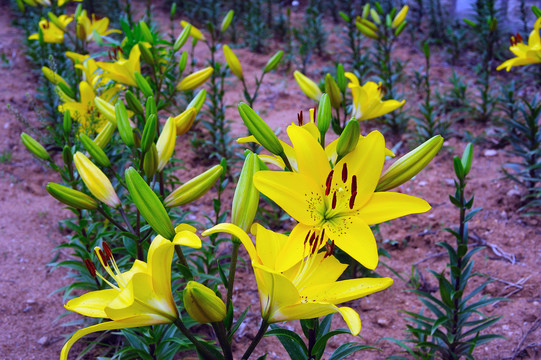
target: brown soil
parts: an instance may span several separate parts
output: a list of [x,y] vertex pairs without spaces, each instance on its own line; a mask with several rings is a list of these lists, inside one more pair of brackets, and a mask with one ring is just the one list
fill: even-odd
[[[0,163],[1,185],[0,226],[3,248],[0,258],[0,359],[56,359],[64,341],[63,335],[76,329],[60,327],[64,320],[56,319],[64,313],[62,296],[52,292],[66,284],[63,270],[50,271],[47,264],[56,254],[52,249],[66,240],[56,224],[69,213],[45,192],[44,185],[49,181],[58,181],[54,173],[44,167],[28,153],[20,143],[19,136],[22,131],[30,131],[7,108],[17,109],[34,127],[39,124],[32,101],[37,76],[30,72],[30,65],[25,59],[21,42],[22,32],[10,25],[11,15],[5,7],[0,10],[0,53],[6,54],[10,64],[0,66],[0,73],[4,82],[0,90],[0,150],[4,160]],[[478,359],[502,359],[512,357],[520,342],[523,347],[533,344],[523,356],[530,359],[539,358],[540,329],[523,338],[540,318],[541,308],[540,277],[539,273],[541,232],[538,218],[525,218],[518,213],[521,190],[502,176],[501,165],[511,160],[505,149],[497,149],[488,141],[475,146],[475,156],[468,189],[475,194],[475,206],[484,208],[470,223],[471,241],[485,244],[486,248],[475,256],[475,270],[495,279],[482,295],[506,297],[509,301],[502,301],[484,308],[484,314],[503,316],[491,331],[507,337],[479,347],[474,354]],[[392,256],[380,260],[408,279],[414,262],[419,266],[425,289],[438,286],[427,270],[445,271],[445,256],[437,256],[443,249],[436,242],[454,240],[443,228],[457,223],[457,212],[448,200],[448,194],[454,193],[452,157],[462,153],[465,143],[458,138],[450,138],[432,164],[413,180],[401,187],[399,191],[422,197],[433,206],[428,214],[409,216],[381,225],[382,245]],[[399,310],[417,311],[422,307],[415,295],[407,291],[408,285],[381,264],[377,272],[396,281],[390,289],[348,304],[359,311],[363,324],[360,340],[343,334],[328,347],[328,354],[342,342],[358,340],[364,343],[382,348],[383,352],[370,351],[356,354],[352,359],[382,359],[401,350],[395,345],[379,340],[383,337],[405,338],[406,321]],[[283,139],[286,126],[296,119],[296,113],[313,105],[299,90],[291,74],[280,71],[266,76],[255,107],[272,128],[281,128]],[[251,304],[251,310],[236,336],[236,358],[240,356],[256,332],[259,319],[259,306],[253,274],[249,266],[241,264],[234,297],[238,313]],[[244,49],[237,49],[245,74],[259,73],[270,55],[253,54]],[[187,137],[179,140],[177,155],[182,154],[190,170],[178,176],[183,180],[203,171],[204,167],[194,159],[193,153],[184,151],[190,147]],[[256,354],[269,353],[268,359],[283,359],[287,357],[275,338],[264,338]],[[452,68],[435,55],[433,77],[445,85]],[[241,100],[241,89],[236,79],[230,78],[226,100],[232,106]],[[487,134],[485,126],[473,123],[453,125],[456,133],[461,134],[467,129],[476,135]],[[232,132],[235,136],[246,134],[234,105],[227,114],[232,121]],[[424,62],[420,54],[405,47],[397,50],[401,57],[408,58],[415,68]],[[211,193],[188,208],[197,216],[210,209]],[[318,59],[309,69],[320,69],[331,64],[329,59]],[[297,321],[281,325],[300,332]],[[328,51],[336,55],[340,47],[338,40]],[[345,327],[343,321],[336,315],[334,327]],[[200,44],[197,58],[204,59],[205,49]],[[416,107],[418,97],[410,99],[410,110]],[[232,192],[230,188],[223,202],[228,206]],[[462,74],[472,75],[469,69],[459,69]],[[471,288],[483,280],[479,277],[471,284]],[[509,283],[521,284],[521,288],[512,287]],[[60,260],[70,255],[60,253]],[[248,259],[247,254],[241,250],[243,258]]]

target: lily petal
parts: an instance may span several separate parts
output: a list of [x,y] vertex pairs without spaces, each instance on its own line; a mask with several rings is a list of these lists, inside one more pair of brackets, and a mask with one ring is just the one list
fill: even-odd
[[271,271],[267,267],[252,263],[258,287],[260,299],[262,318],[273,322],[282,320],[275,320],[275,314],[279,314],[281,308],[297,303],[300,301],[299,293],[293,284],[284,275]]
[[348,326],[351,332],[351,334],[355,336],[358,335],[361,329],[361,321],[359,316],[357,312],[351,308],[347,307],[339,307],[338,310],[342,316],[344,320]]
[[301,296],[320,302],[328,302],[338,304],[360,298],[365,296],[385,289],[389,287],[393,284],[393,279],[386,277],[384,278],[366,278],[350,279],[331,283],[315,285],[307,288],[300,292]]
[[228,233],[238,238],[242,243],[246,249],[249,255],[253,262],[262,263],[258,256],[256,249],[252,241],[246,232],[236,225],[229,223],[221,223],[203,232],[201,236],[208,236],[220,232]]
[[82,295],[67,302],[65,306],[67,310],[73,311],[86,316],[106,318],[107,316],[104,309],[107,304],[113,300],[119,293],[119,291],[115,289],[107,289],[105,290],[93,291]]
[[375,192],[367,203],[362,208],[358,210],[357,215],[361,217],[368,225],[378,224],[396,218],[411,214],[427,212],[432,207],[424,200],[417,197],[405,194],[393,192]]
[[307,130],[301,127],[294,125],[292,125],[287,128],[288,135],[291,140],[296,155],[298,170],[300,173],[308,175],[318,183],[324,183],[331,169],[331,168],[324,150],[311,133]]
[[280,249],[282,249],[284,244],[288,241],[288,236],[283,234],[274,232],[265,228],[257,223],[252,226],[251,230],[252,234],[256,236],[256,247],[258,256],[262,263],[267,265],[273,269],[280,258]]

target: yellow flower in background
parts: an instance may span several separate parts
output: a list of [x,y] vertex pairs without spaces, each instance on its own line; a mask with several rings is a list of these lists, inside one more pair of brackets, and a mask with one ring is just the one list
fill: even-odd
[[141,52],[138,45],[134,45],[131,50],[128,59],[126,59],[119,53],[119,59],[115,62],[111,63],[103,62],[97,62],[98,67],[104,70],[104,75],[108,78],[122,84],[132,86],[137,86],[135,78],[135,72],[141,72],[140,59]]
[[111,207],[115,208],[121,205],[120,201],[110,181],[104,173],[90,160],[82,153],[78,151],[74,156],[74,163],[81,178],[93,196],[97,198],[97,199]]
[[527,65],[537,63],[541,63],[541,39],[540,35],[541,21],[541,16],[535,22],[533,31],[530,34],[528,40],[528,44],[524,44],[522,37],[517,32],[517,35],[511,37],[511,41],[510,52],[511,50],[516,57],[506,61],[497,67],[497,71],[504,68],[508,71],[513,67]]
[[[338,307],[337,304],[360,298],[388,287],[394,282],[389,278],[365,278],[336,281],[348,266],[339,262],[332,254],[332,249],[306,257],[302,254],[290,253],[290,244],[304,241],[292,233],[289,237],[283,234],[273,232],[258,224],[252,225],[252,234],[256,235],[256,243],[255,247],[247,234],[238,226],[231,224],[220,224],[202,233],[204,237],[219,232],[224,232],[234,235],[242,242],[250,257],[258,287],[262,318],[269,323],[301,319],[316,318],[337,312],[341,314],[353,335],[357,335],[361,327],[361,323],[358,313],[350,307]],[[315,242],[312,237],[309,242]]]
[[188,22],[183,20],[180,23],[183,28],[184,28],[189,24],[191,25],[190,34],[193,38],[201,41],[205,41],[206,39],[205,37],[200,30]]
[[223,48],[224,56],[229,67],[231,71],[237,78],[242,79],[243,79],[243,74],[242,67],[238,58],[228,45],[224,45]]
[[257,189],[275,202],[299,223],[292,231],[292,236],[302,238],[315,238],[318,245],[311,245],[310,249],[301,241],[289,250],[293,253],[301,256],[307,252],[314,253],[330,239],[340,248],[364,266],[374,270],[378,263],[377,245],[369,225],[380,223],[409,214],[425,212],[431,208],[426,201],[413,196],[391,192],[374,192],[381,175],[385,156],[385,143],[382,134],[376,131],[360,139],[354,150],[345,156],[332,169],[327,155],[315,138],[302,127],[290,126],[287,131],[295,152],[297,162],[298,172],[273,171],[259,171],[254,176],[254,183]]
[[321,97],[322,93],[317,84],[312,80],[307,77],[299,71],[294,71],[294,77],[297,83],[306,96],[318,102]]
[[193,108],[188,108],[183,112],[175,117],[174,118],[175,123],[177,131],[176,132],[178,136],[185,134],[192,126],[196,117],[197,112],[195,108],[191,107]]
[[[42,18],[39,23],[39,26],[43,35],[43,41],[47,43],[64,43],[64,31],[59,28],[54,24],[46,19]],[[59,15],[58,20],[65,28],[73,19],[73,17],[66,15]],[[39,40],[39,33],[34,33],[27,38],[30,40]]]
[[351,118],[358,121],[376,118],[391,112],[404,105],[405,100],[399,101],[391,99],[392,100],[382,100],[382,92],[381,83],[377,84],[370,81],[361,86],[356,76],[352,73],[349,72],[344,75],[350,80],[349,87],[351,91],[353,100],[353,110],[351,116]]
[[170,323],[178,320],[178,311],[171,290],[171,264],[175,245],[184,245],[192,247],[200,247],[201,242],[195,234],[187,229],[178,232],[173,243],[159,235],[154,238],[148,252],[147,263],[136,259],[130,271],[121,272],[118,267],[108,246],[104,244],[103,249],[95,249],[101,264],[111,278],[111,282],[97,272],[92,262],[86,259],[85,263],[92,276],[99,276],[112,289],[93,291],[71,300],[65,305],[66,309],[86,316],[107,319],[112,319],[77,331],[66,343],[62,349],[60,359],[66,360],[70,349],[75,342],[82,337],[93,332]]
[[[72,118],[80,124],[80,130],[87,133],[100,132],[108,122],[107,118],[100,112],[98,110],[95,104],[95,100],[97,96],[92,87],[87,81],[82,81],[79,85],[79,89],[81,100],[79,101],[67,101],[58,107],[59,111],[63,113],[68,109]],[[107,103],[118,94],[119,88],[113,87],[101,93],[103,94],[99,98]]]
[[189,75],[182,80],[177,85],[175,89],[181,91],[192,90],[200,86],[209,79],[212,74],[214,69],[210,66],[203,69],[193,73]]
[[93,32],[95,31],[98,35],[103,36],[113,33],[120,33],[122,32],[116,29],[112,29],[108,30],[109,23],[109,19],[107,17],[97,20],[94,13],[91,20],[87,15],[86,10],[83,10],[81,14],[77,19],[77,28],[76,33],[79,38],[86,41],[91,41],[93,38]]
[[158,171],[162,171],[167,164],[173,153],[176,141],[176,127],[175,118],[169,117],[162,131],[159,136],[156,144],[158,155],[159,160],[158,167]]

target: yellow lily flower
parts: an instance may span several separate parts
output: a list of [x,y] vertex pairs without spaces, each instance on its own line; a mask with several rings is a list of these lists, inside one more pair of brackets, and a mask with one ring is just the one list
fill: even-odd
[[191,25],[190,32],[190,36],[193,36],[191,37],[201,41],[205,41],[206,39],[205,37],[199,29],[189,23],[189,22],[183,20],[180,22],[182,27],[184,28],[189,24]]
[[351,115],[352,119],[359,121],[376,118],[391,112],[404,105],[405,100],[399,101],[393,99],[382,101],[381,83],[377,84],[374,82],[369,81],[361,86],[357,77],[352,73],[348,72],[344,75],[350,80],[349,87],[351,91],[353,100],[353,110]]
[[116,29],[112,29],[108,30],[109,23],[109,19],[106,17],[96,21],[95,14],[92,14],[92,21],[87,15],[86,10],[83,10],[81,14],[77,19],[77,29],[76,33],[79,38],[83,40],[90,41],[93,39],[93,33],[95,30],[97,34],[101,36],[105,36],[111,33],[120,33],[122,32]]
[[294,73],[294,77],[297,83],[305,95],[314,100],[318,102],[322,95],[322,93],[317,84],[312,80],[300,72],[296,70]]
[[184,245],[197,248],[201,247],[201,240],[190,230],[183,230],[178,232],[173,243],[159,235],[154,238],[150,246],[147,258],[148,263],[136,259],[130,271],[120,272],[109,247],[104,242],[103,249],[95,248],[96,253],[101,264],[108,274],[116,283],[107,280],[97,272],[92,262],[86,259],[85,263],[91,274],[99,277],[112,288],[110,289],[93,291],[71,300],[65,305],[66,309],[86,316],[113,320],[93,325],[77,331],[65,344],[62,349],[60,359],[66,360],[70,349],[75,342],[82,337],[93,332],[170,323],[178,319],[178,311],[171,290],[171,264],[175,245]]
[[[64,31],[51,22],[43,18],[39,21],[39,26],[43,35],[43,41],[47,43],[64,43]],[[66,15],[61,15],[57,18],[59,22],[64,25],[64,29],[73,19],[73,17]],[[39,33],[34,33],[27,38],[30,40],[39,40]]]
[[517,35],[511,37],[511,45],[509,49],[513,52],[516,57],[506,61],[496,68],[498,71],[504,68],[508,71],[514,66],[519,66],[537,63],[541,63],[541,39],[539,31],[541,27],[541,16],[535,22],[533,31],[530,34],[528,40],[528,44],[524,44],[521,36],[517,32]]
[[83,181],[89,190],[97,199],[111,207],[116,208],[121,205],[120,201],[110,181],[104,173],[90,160],[82,153],[78,151],[74,156],[74,162],[77,170]]
[[[80,102],[74,101],[68,101],[58,107],[59,111],[63,113],[68,110],[69,110],[73,119],[80,123],[80,131],[88,133],[101,132],[108,121],[106,117],[97,110],[94,101],[97,97],[91,85],[87,81],[83,81],[79,84],[79,88],[81,100]],[[103,93],[99,98],[107,103],[117,94],[120,89],[116,87],[113,87],[103,92]]]
[[336,281],[348,266],[339,262],[332,254],[332,249],[303,258],[302,254],[294,259],[293,267],[288,264],[291,257],[289,252],[290,244],[304,241],[292,233],[289,237],[279,233],[275,233],[258,224],[252,225],[252,234],[256,235],[256,247],[252,242],[248,235],[238,226],[231,224],[220,224],[202,233],[204,237],[217,232],[224,232],[234,235],[242,242],[250,256],[258,287],[262,318],[269,323],[301,319],[307,319],[319,317],[338,312],[342,315],[353,335],[357,335],[361,327],[361,323],[358,313],[350,307],[337,307],[338,304],[359,298],[384,289],[392,285],[393,280],[389,278],[365,278]]
[[[375,269],[378,263],[378,257],[376,241],[369,226],[409,214],[429,211],[430,206],[426,201],[413,196],[391,192],[374,192],[382,171],[385,155],[385,145],[383,136],[377,130],[360,139],[354,150],[345,156],[332,169],[328,160],[328,156],[314,137],[302,127],[290,126],[287,131],[294,148],[297,162],[298,172],[271,171],[259,171],[254,176],[254,183],[257,189],[274,201],[299,223],[292,231],[293,237],[316,237],[318,245],[307,249],[312,252],[316,251],[330,239],[340,248],[369,269]],[[299,257],[307,251],[305,243],[299,242],[291,251]]]
[[133,86],[137,86],[135,78],[135,72],[141,72],[140,59],[141,52],[138,45],[134,45],[131,50],[128,59],[123,58],[121,54],[119,54],[119,58],[115,63],[97,62],[97,66],[104,70],[105,76],[112,80],[125,85]]

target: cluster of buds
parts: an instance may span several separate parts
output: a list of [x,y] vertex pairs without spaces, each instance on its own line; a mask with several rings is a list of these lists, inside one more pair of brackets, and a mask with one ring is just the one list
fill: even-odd
[[[362,15],[357,17],[355,21],[355,24],[358,30],[364,35],[373,39],[378,39],[382,36],[386,36],[387,31],[391,30],[395,37],[399,36],[404,29],[407,23],[405,19],[409,9],[408,5],[403,6],[401,10],[397,12],[397,8],[393,8],[389,13],[385,14],[379,2],[376,2],[373,8],[370,7],[370,4],[366,4],[363,9]],[[384,26],[389,30],[384,30],[380,27]],[[372,21],[368,19],[370,14]]]

